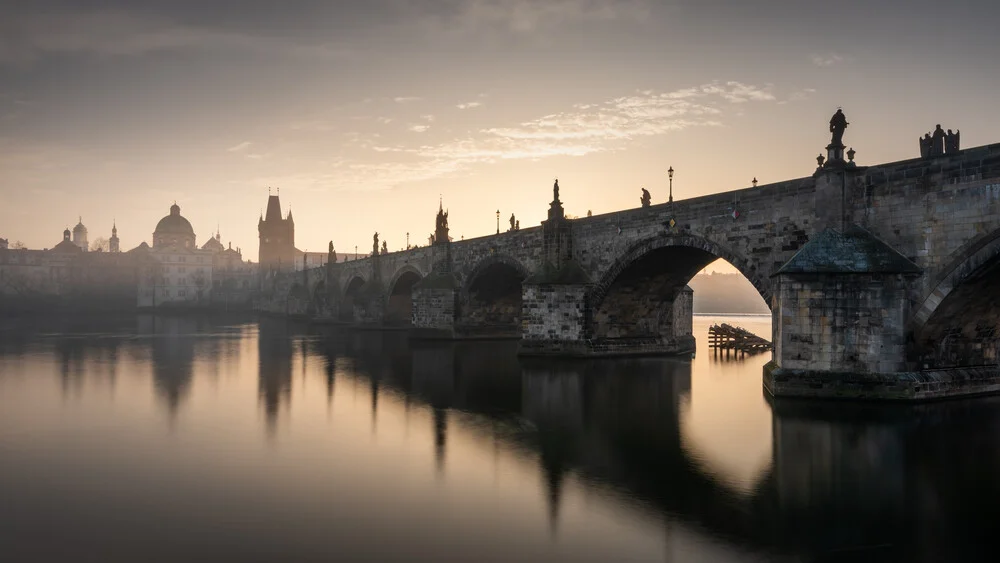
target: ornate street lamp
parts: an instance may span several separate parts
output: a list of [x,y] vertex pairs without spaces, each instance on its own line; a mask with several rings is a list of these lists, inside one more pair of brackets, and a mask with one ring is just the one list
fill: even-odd
[[497,220],[496,234],[499,234],[499,224],[500,212],[498,209],[496,212],[496,222]]
[[672,194],[672,181],[674,173],[672,166],[668,169],[669,187],[669,194],[668,203],[672,203],[673,199]]

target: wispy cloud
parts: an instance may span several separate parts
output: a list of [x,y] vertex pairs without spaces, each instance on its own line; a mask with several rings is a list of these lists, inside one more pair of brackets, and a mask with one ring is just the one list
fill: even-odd
[[244,141],[225,149],[229,152],[240,152],[248,148],[252,143],[248,141]]
[[476,101],[461,103],[456,105],[457,108],[461,110],[470,109],[480,107],[483,103]]
[[398,96],[392,99],[394,102],[402,104],[408,103],[421,100],[422,99],[418,97],[406,96]]
[[820,67],[829,67],[840,63],[844,61],[844,58],[840,55],[835,53],[825,54],[826,55],[814,54],[809,58],[813,64]]
[[[436,143],[415,144],[406,140],[391,142],[372,134],[353,140],[351,146],[363,152],[326,164],[328,173],[313,177],[296,177],[273,183],[283,185],[298,185],[303,189],[384,189],[403,184],[430,180],[462,172],[474,166],[512,160],[539,160],[560,156],[580,156],[622,149],[641,139],[676,133],[687,129],[725,126],[727,116],[753,109],[755,104],[778,103],[778,96],[771,85],[760,86],[731,81],[710,83],[666,92],[645,90],[604,100],[578,103],[561,112],[545,115],[519,123],[499,124],[479,129],[467,135]],[[428,132],[430,123],[411,123],[407,130],[417,133]]]

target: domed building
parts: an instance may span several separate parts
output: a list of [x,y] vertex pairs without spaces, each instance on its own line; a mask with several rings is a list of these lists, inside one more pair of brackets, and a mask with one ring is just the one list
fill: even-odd
[[159,221],[153,233],[153,249],[169,247],[196,249],[195,234],[189,221],[180,214],[180,208],[175,202],[170,208],[170,213]]
[[82,223],[82,217],[80,217],[77,225],[73,228],[72,235],[72,242],[84,252],[88,252],[88,230]]

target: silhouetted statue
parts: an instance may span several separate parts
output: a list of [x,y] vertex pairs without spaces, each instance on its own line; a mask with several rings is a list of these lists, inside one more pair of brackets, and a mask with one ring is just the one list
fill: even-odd
[[958,152],[960,150],[959,143],[959,130],[953,133],[952,130],[948,129],[945,138],[945,153],[949,154]]
[[387,254],[388,252],[387,246],[387,242],[385,241],[382,242],[382,246],[381,253],[383,254]]
[[448,212],[443,209],[443,203],[439,202],[439,210],[436,219],[435,231],[429,240],[432,245],[436,242],[445,242],[449,241]]
[[643,188],[641,190],[642,194],[640,200],[642,208],[649,207],[651,200],[651,196],[647,189]]
[[518,219],[515,223],[514,228],[515,231],[519,230],[520,226],[519,220]]
[[842,147],[843,145],[842,141],[844,132],[849,124],[847,121],[845,116],[841,109],[838,109],[832,117],[830,121],[830,131],[832,134],[831,146],[838,147]]
[[944,153],[944,144],[946,135],[940,124],[938,124],[932,134],[932,141],[930,153],[931,156],[937,156]]
[[553,187],[554,201],[559,201],[559,190],[558,179],[556,179]]
[[333,245],[332,241],[330,241],[328,247],[328,263],[337,263],[337,254]]
[[932,140],[929,132],[922,137],[918,138],[920,148],[920,152],[921,158],[927,158],[931,155],[931,150]]
[[377,232],[376,232],[373,237],[373,256],[378,255],[379,253],[379,236]]
[[510,229],[511,231],[515,230],[516,221],[515,216],[512,212],[512,214],[509,220],[510,225]]

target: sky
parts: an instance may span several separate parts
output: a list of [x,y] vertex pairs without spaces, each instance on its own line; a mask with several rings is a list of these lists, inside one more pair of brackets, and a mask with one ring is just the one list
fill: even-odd
[[455,239],[488,235],[515,213],[523,228],[540,224],[558,177],[566,213],[581,216],[637,207],[642,186],[651,192],[654,204],[667,200],[667,167],[675,168],[674,199],[697,196],[810,175],[829,138],[828,119],[842,105],[850,123],[844,138],[864,165],[918,157],[917,138],[937,125],[961,130],[963,147],[1000,142],[1000,112],[996,111],[1000,49],[994,29],[1000,10],[992,1],[846,0],[840,2],[713,0],[448,0],[284,1],[0,0],[0,237],[36,248],[53,247],[81,216],[93,241],[117,225],[123,250],[150,240],[154,226],[176,200],[202,243],[215,232],[257,261],[257,222],[271,188],[279,189],[283,207],[293,211],[298,249],[323,252],[331,239],[339,252],[367,251],[374,231],[394,249],[427,242],[441,198]]

